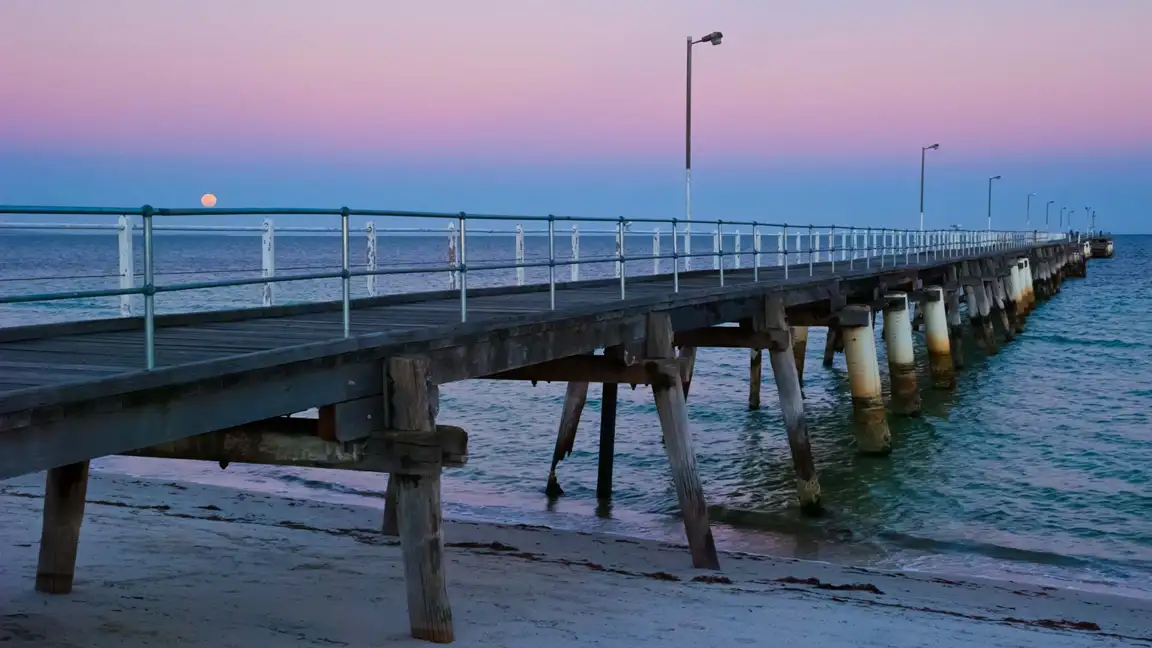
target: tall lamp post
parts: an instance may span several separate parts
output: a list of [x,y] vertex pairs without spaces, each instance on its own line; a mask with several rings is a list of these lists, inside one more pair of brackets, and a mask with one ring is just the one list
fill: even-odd
[[1089,222],[1090,216],[1090,207],[1086,206],[1085,209],[1086,214],[1085,215],[1086,219],[1085,220],[1085,227],[1087,228],[1089,225],[1088,220]]
[[1001,179],[1000,175],[989,177],[988,193],[987,231],[991,231],[992,207],[992,181]]
[[691,270],[691,124],[692,74],[692,53],[694,45],[707,42],[715,46],[721,44],[722,32],[715,31],[695,41],[691,36],[687,37],[687,54],[686,58],[687,68],[686,80],[685,167],[685,196],[686,200],[685,209],[686,220],[684,245],[686,270]]
[[1027,198],[1026,209],[1026,229],[1031,229],[1030,220],[1030,203],[1031,197],[1037,194],[1033,192],[1028,194]]
[[1063,231],[1064,223],[1064,213],[1067,208],[1062,205],[1059,220],[1059,227],[1061,232]]
[[1056,201],[1051,200],[1047,202],[1045,212],[1045,226],[1046,234],[1049,230],[1049,210],[1051,205]]
[[940,146],[939,142],[926,147],[922,147],[921,173],[920,194],[920,221],[919,225],[920,235],[920,245],[923,246],[924,228],[924,200],[925,178],[925,163],[927,150],[938,150]]

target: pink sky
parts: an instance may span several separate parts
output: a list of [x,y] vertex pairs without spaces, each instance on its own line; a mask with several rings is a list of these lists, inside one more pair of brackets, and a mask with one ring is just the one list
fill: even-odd
[[1152,150],[1152,2],[1147,0],[875,1],[828,0],[809,2],[646,0],[621,1],[435,0],[404,3],[378,0],[80,1],[5,0],[0,7],[0,144],[42,150],[251,155],[303,151],[353,155],[375,151],[436,158],[490,151],[500,159],[675,156],[683,147],[684,37],[719,29],[726,35],[722,46],[698,48],[695,64],[694,143],[698,156],[764,159],[795,154],[852,158],[891,154],[940,140],[952,151],[971,155],[1137,153]]

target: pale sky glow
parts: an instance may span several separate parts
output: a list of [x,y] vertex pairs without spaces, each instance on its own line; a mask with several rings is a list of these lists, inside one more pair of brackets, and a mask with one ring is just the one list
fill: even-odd
[[722,30],[722,46],[696,46],[694,86],[694,167],[700,183],[695,210],[740,218],[767,209],[783,210],[800,220],[911,223],[918,217],[919,147],[939,140],[942,150],[930,153],[930,202],[941,219],[977,226],[985,214],[986,178],[1001,172],[1005,209],[1037,191],[1034,201],[1093,207],[1119,231],[1152,231],[1144,217],[1152,206],[1152,3],[1145,0],[906,0],[783,2],[753,0],[701,3],[684,0],[429,1],[409,3],[345,0],[146,1],[5,0],[0,7],[0,203],[195,205],[207,186],[232,205],[336,204],[448,210],[662,214],[682,211],[684,37]]

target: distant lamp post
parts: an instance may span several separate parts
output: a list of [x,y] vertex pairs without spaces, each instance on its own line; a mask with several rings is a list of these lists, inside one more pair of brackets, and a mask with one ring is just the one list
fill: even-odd
[[1047,202],[1045,212],[1045,227],[1046,233],[1049,229],[1049,214],[1050,206],[1056,201],[1051,200]]
[[1059,225],[1060,231],[1063,231],[1064,223],[1064,214],[1067,208],[1062,205],[1059,220]]
[[992,182],[995,180],[1000,180],[1002,176],[998,175],[989,178],[988,193],[987,231],[991,232],[992,210]]
[[924,201],[925,179],[925,168],[926,150],[938,150],[940,146],[939,142],[926,147],[922,147],[921,175],[920,192],[920,231],[923,232],[924,228]]
[[686,220],[684,245],[686,270],[691,268],[691,126],[692,74],[692,57],[693,45],[707,42],[715,46],[720,44],[722,39],[722,32],[715,31],[695,41],[691,36],[687,37],[687,53],[686,60],[687,64],[686,85],[685,164],[685,196],[686,200],[685,209]]
[[1087,228],[1089,227],[1090,211],[1090,207],[1086,206],[1085,209],[1086,214],[1085,227]]
[[1030,203],[1031,197],[1037,195],[1033,192],[1028,194],[1027,198],[1026,209],[1026,229],[1031,230],[1030,219]]

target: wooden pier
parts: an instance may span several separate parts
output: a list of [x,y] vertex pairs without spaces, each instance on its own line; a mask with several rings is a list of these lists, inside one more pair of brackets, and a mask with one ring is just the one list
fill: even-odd
[[[472,379],[566,381],[568,390],[552,464],[551,485],[559,490],[556,466],[570,450],[591,382],[605,384],[598,494],[610,497],[615,429],[614,386],[621,383],[651,386],[694,567],[719,569],[689,425],[688,402],[696,350],[709,347],[749,348],[752,383],[749,406],[758,408],[762,351],[767,349],[783,413],[802,512],[819,516],[824,505],[809,439],[801,376],[807,326],[829,327],[826,363],[839,351],[847,354],[859,449],[883,456],[892,448],[873,339],[874,314],[884,311],[893,370],[901,415],[917,415],[920,389],[954,389],[964,331],[959,305],[966,302],[975,339],[991,353],[1024,329],[1027,314],[1059,291],[1064,278],[1087,273],[1082,245],[1064,241],[1038,241],[1016,246],[888,258],[795,266],[787,279],[780,266],[630,278],[624,300],[617,279],[467,290],[467,322],[461,322],[461,292],[453,290],[351,300],[348,323],[340,301],[154,317],[154,369],[145,368],[145,317],[132,317],[0,329],[0,479],[48,470],[37,589],[47,593],[71,591],[90,459],[117,454],[239,462],[341,468],[390,474],[383,530],[401,537],[412,635],[435,642],[451,642],[454,635],[441,540],[440,472],[467,461],[467,431],[436,424],[439,384]],[[909,369],[911,310],[922,312],[932,358],[932,383],[918,385]],[[313,407],[321,409],[318,420],[286,417]]]

